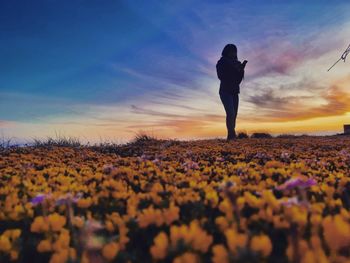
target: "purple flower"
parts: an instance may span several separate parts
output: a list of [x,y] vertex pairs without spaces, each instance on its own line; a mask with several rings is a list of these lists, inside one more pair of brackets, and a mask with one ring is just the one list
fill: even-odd
[[286,199],[288,200],[284,200],[280,201],[280,204],[288,207],[292,205],[298,205],[299,203],[298,199],[297,197],[294,197],[290,198]]
[[222,162],[226,160],[222,157],[216,157],[216,161]]
[[182,166],[183,167],[184,167],[186,171],[190,169],[198,169],[200,168],[197,162],[196,162],[189,160],[186,162],[181,164]]
[[157,158],[151,161],[155,164],[160,164],[160,160]]
[[30,202],[34,205],[37,205],[42,203],[45,199],[49,197],[49,195],[43,194],[38,194],[36,197],[32,198]]
[[56,201],[56,205],[61,205],[71,202],[76,203],[79,199],[83,197],[83,194],[82,193],[78,193],[76,196],[72,196],[72,195],[73,194],[70,193],[66,194],[67,195],[61,197]]
[[291,178],[281,185],[276,188],[279,190],[290,190],[296,188],[304,189],[312,186],[317,184],[317,183],[314,179],[310,179],[304,180],[300,177],[294,177],[296,178]]
[[107,164],[103,166],[102,169],[103,173],[108,174],[112,173],[111,172],[114,168],[114,166],[110,164]]

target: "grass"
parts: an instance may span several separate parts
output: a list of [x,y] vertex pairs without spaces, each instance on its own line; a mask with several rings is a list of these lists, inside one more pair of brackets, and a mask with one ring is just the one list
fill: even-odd
[[[75,148],[84,147],[91,147],[102,152],[114,152],[124,150],[126,147],[131,148],[141,148],[150,144],[158,145],[159,149],[165,148],[172,145],[181,143],[181,141],[176,139],[161,139],[152,134],[142,130],[135,133],[135,135],[128,143],[120,143],[113,141],[103,140],[101,137],[99,143],[92,144],[88,143],[83,143],[79,137],[69,136],[63,135],[56,132],[54,137],[49,136],[44,139],[38,138],[32,138],[31,142],[25,144],[24,146],[43,147],[51,147],[55,146],[62,147],[71,147]],[[282,134],[274,136],[266,132],[255,132],[249,135],[246,131],[240,131],[236,134],[238,139],[247,139],[252,138],[256,139],[275,138],[296,139],[302,137],[309,137],[309,135],[304,134],[300,135],[288,134]],[[0,149],[4,149],[12,147],[18,147],[20,144],[16,144],[14,138],[10,138],[3,135],[0,138]],[[217,138],[212,140],[224,141],[225,139]],[[333,136],[339,136],[345,134],[336,134]]]
[[12,144],[12,138],[8,138],[3,135],[1,139],[0,140],[0,147],[1,149],[5,148],[9,148]]
[[144,131],[140,131],[136,133],[135,136],[131,142],[134,143],[151,142],[152,142],[160,140],[152,134],[153,135],[148,134]]
[[48,147],[52,146],[65,147],[80,147],[83,145],[78,137],[74,137],[62,135],[56,133],[56,137],[47,137],[47,138],[43,140],[44,139],[33,138],[33,144],[31,144],[35,147]]

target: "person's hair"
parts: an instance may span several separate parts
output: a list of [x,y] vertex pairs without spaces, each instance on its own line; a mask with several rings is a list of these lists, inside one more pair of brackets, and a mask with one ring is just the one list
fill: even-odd
[[237,47],[233,44],[227,44],[222,51],[222,56],[226,57],[230,54],[229,53],[233,52],[237,54]]

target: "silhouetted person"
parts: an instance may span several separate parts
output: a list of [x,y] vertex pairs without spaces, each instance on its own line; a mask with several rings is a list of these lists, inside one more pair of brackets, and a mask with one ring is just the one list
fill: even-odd
[[237,55],[237,47],[233,44],[227,44],[224,48],[222,52],[222,57],[218,61],[216,65],[217,75],[220,80],[220,88],[219,92],[220,98],[224,106],[226,113],[226,125],[228,134],[227,136],[227,140],[231,140],[236,138],[235,128],[238,109],[240,88],[240,84],[244,76],[244,69],[247,62],[246,60],[242,63],[238,60]]

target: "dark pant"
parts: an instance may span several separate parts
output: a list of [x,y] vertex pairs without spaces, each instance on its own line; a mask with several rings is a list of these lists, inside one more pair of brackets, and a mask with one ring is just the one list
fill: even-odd
[[228,139],[233,138],[236,136],[235,131],[236,119],[238,110],[239,96],[238,94],[232,94],[224,92],[220,91],[222,92],[219,92],[220,96],[220,98],[224,106],[226,113],[226,121],[227,133],[228,133],[227,137]]

